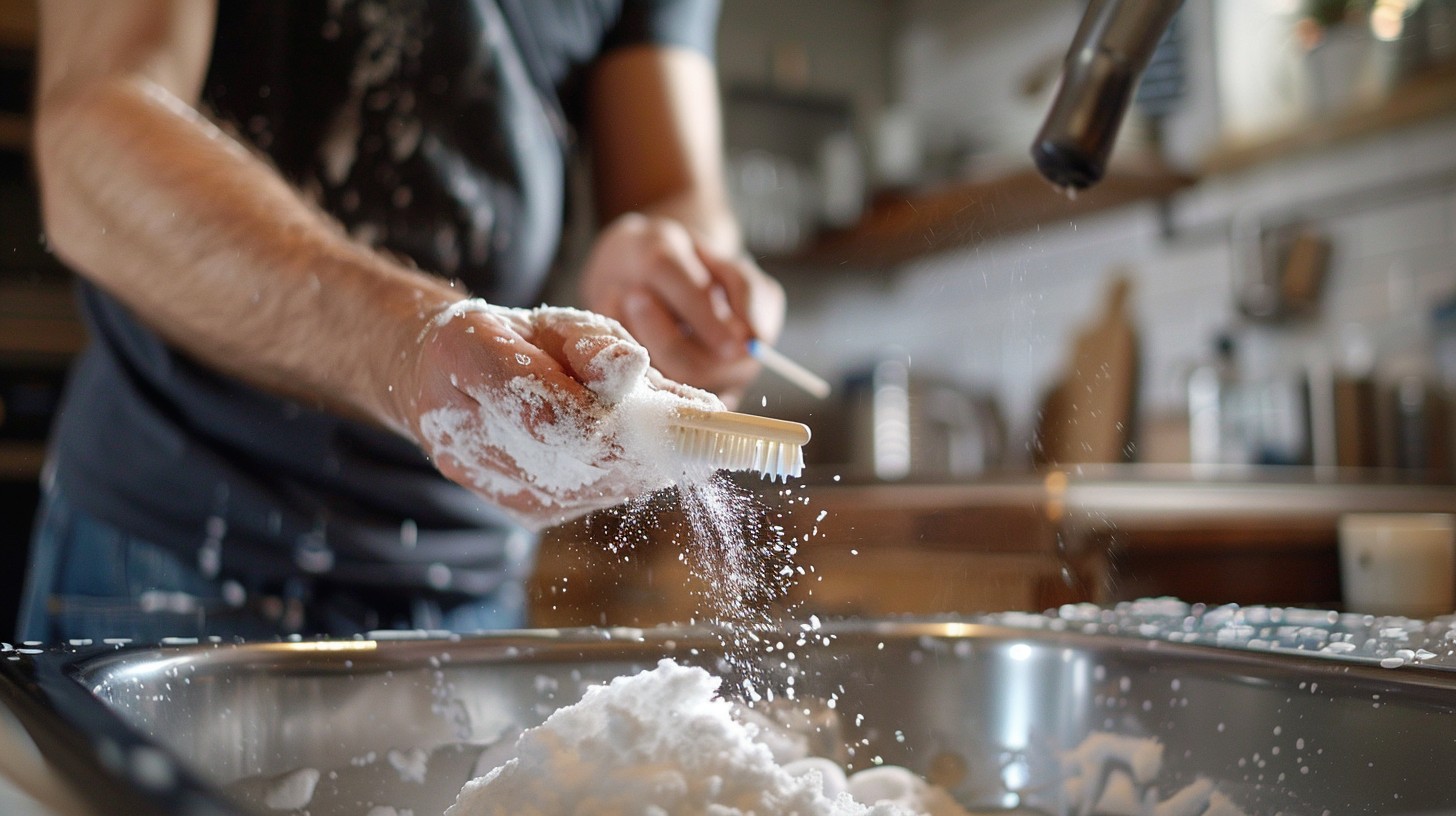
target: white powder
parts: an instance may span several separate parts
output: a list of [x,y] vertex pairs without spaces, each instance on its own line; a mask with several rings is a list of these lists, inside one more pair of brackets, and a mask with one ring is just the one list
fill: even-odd
[[1078,746],[1062,754],[1063,774],[1062,791],[1067,813],[1077,816],[1100,814],[1112,816],[1248,816],[1205,778],[1198,779],[1160,801],[1154,784],[1162,768],[1164,746],[1158,739],[1092,732]]
[[586,373],[591,388],[607,405],[620,403],[643,383],[649,363],[645,349],[634,344],[610,342],[608,338],[597,336],[584,336],[576,341],[574,351],[577,357],[589,360]]
[[[578,704],[557,710],[542,725],[524,732],[518,741],[516,757],[466,785],[445,816],[545,816],[549,814],[729,816],[736,814],[793,814],[797,816],[900,816],[933,808],[936,816],[965,814],[944,792],[931,788],[905,769],[876,768],[846,779],[831,762],[809,759],[780,766],[769,747],[755,739],[757,729],[733,718],[731,704],[714,696],[719,682],[705,671],[662,660],[654,670],[617,678],[607,685],[592,687]],[[865,805],[851,797],[856,790],[894,800]]]
[[264,796],[264,804],[269,808],[275,810],[297,810],[309,806],[321,776],[320,771],[313,768],[302,768],[280,776],[274,780],[272,786]]
[[400,775],[401,780],[407,782],[423,783],[427,777],[429,754],[420,748],[415,748],[408,751],[392,750],[388,752],[387,757],[390,764]]

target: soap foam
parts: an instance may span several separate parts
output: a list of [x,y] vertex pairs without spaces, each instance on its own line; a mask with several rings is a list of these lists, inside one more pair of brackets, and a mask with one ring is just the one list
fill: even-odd
[[707,478],[711,469],[686,467],[675,450],[669,425],[680,409],[723,410],[722,402],[708,392],[650,378],[646,354],[614,320],[587,312],[567,308],[509,309],[471,300],[456,303],[431,323],[437,327],[468,313],[483,312],[514,327],[524,338],[564,341],[562,366],[580,365],[583,383],[597,397],[589,401],[563,397],[558,386],[542,380],[528,370],[501,383],[456,385],[473,401],[469,407],[450,406],[427,411],[420,418],[420,432],[433,456],[448,456],[462,465],[466,482],[489,497],[527,496],[542,508],[559,508],[558,521],[578,511],[617,504],[627,497]]

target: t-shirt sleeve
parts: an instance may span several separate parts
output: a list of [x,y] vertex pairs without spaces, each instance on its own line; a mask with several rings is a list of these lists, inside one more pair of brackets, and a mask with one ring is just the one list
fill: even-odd
[[662,45],[684,47],[699,51],[711,59],[715,56],[715,41],[720,4],[719,0],[623,0],[620,17],[605,38],[604,50],[641,45]]

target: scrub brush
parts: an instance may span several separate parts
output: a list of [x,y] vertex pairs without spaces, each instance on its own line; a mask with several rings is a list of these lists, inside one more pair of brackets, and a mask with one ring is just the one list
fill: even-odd
[[734,412],[679,408],[669,421],[676,450],[684,463],[729,470],[753,470],[770,479],[786,480],[801,475],[804,463],[802,448],[810,439],[810,428],[801,423]]

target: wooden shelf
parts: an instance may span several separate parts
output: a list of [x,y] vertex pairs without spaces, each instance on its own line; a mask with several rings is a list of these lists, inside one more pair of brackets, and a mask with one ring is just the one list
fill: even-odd
[[1050,186],[1031,165],[993,178],[953,184],[927,192],[880,197],[858,224],[848,229],[825,233],[811,248],[781,261],[801,266],[893,266],[929,253],[975,244],[1046,224],[1063,222],[1132,203],[1166,198],[1197,181],[1152,159],[1115,164],[1099,184],[1071,198]]
[[[15,53],[7,55],[7,62],[17,55],[27,60],[35,45],[38,34],[38,8],[36,0],[0,0],[0,51]],[[29,119],[23,114],[12,110],[0,111],[0,151],[27,152],[31,140]]]
[[86,342],[85,328],[78,315],[70,287],[54,283],[38,284],[0,282],[0,357],[43,358],[65,358],[80,353]]
[[29,119],[23,115],[12,113],[0,113],[0,150],[5,150],[21,152],[28,150],[30,139],[30,128]]
[[810,247],[792,256],[767,259],[771,262],[804,267],[891,267],[928,254],[974,244],[1048,224],[1055,224],[1137,202],[1165,199],[1194,184],[1198,178],[1239,171],[1255,165],[1313,151],[1456,114],[1456,62],[1431,68],[1409,79],[1384,98],[1309,121],[1280,132],[1221,145],[1209,154],[1198,176],[1180,172],[1151,159],[1125,161],[1110,168],[1102,182],[1071,200],[1050,187],[1030,165],[993,178],[952,184],[929,191],[880,197],[856,226],[822,234]]
[[36,0],[0,0],[0,48],[7,48],[19,50],[29,50],[35,43],[38,31],[38,8]]
[[1410,78],[1382,99],[1355,105],[1348,109],[1302,122],[1283,130],[1253,138],[1231,141],[1214,149],[1205,160],[1204,175],[1212,175],[1237,171],[1263,163],[1338,145],[1456,113],[1456,61],[1432,68]]
[[45,445],[39,442],[0,440],[0,481],[10,481],[29,480],[37,478],[42,470],[46,453]]

